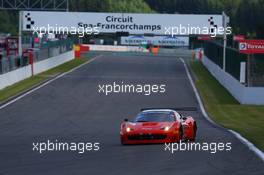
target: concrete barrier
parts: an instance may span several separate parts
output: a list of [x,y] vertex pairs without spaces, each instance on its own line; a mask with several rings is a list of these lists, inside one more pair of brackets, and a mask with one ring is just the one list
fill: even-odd
[[[69,51],[54,57],[49,58],[38,62],[35,62],[33,65],[34,69],[34,74],[37,74],[55,67],[66,62],[71,60],[74,59],[74,51]],[[30,77],[32,74],[31,65],[27,65],[29,66],[22,67],[13,71],[8,72],[0,75],[0,90],[8,86],[13,85],[13,84]]]
[[37,74],[47,70],[53,68],[57,66],[73,59],[74,59],[74,51],[69,51],[51,58],[43,60],[43,61],[36,62],[34,65],[34,74]]
[[0,90],[15,83],[30,77],[31,75],[31,66],[29,66],[31,65],[27,66],[17,69],[13,71],[8,72],[4,74],[1,74],[0,77]]
[[225,72],[217,65],[205,56],[204,56],[202,60],[202,62],[209,71],[219,82],[221,84],[230,92],[230,94],[242,104],[262,105],[264,105],[264,87],[247,87],[242,84],[232,76],[229,73]]

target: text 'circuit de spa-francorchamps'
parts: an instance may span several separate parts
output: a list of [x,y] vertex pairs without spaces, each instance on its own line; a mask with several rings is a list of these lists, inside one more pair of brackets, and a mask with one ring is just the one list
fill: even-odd
[[264,0],[0,0],[0,175],[177,175],[264,175],[264,15]]

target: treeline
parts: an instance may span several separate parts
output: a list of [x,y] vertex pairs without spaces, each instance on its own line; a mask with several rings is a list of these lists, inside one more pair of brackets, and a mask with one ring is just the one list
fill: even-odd
[[264,0],[145,0],[150,7],[154,10],[160,13],[169,13],[192,14],[221,14],[223,10],[230,18],[230,25],[233,29],[233,33],[238,34],[244,34],[251,38],[264,38]]
[[10,11],[0,10],[0,34],[3,33],[9,33],[13,35],[17,35],[18,31],[18,12],[14,12],[12,10],[12,12]]
[[80,11],[99,12],[122,12],[141,13],[149,13],[154,12],[148,5],[144,0],[71,0],[69,1],[70,5],[70,11]]
[[[186,14],[221,14],[224,10],[230,17],[230,24],[233,29],[233,33],[240,34],[244,34],[251,38],[264,38],[264,0],[69,0],[69,5],[70,11],[74,11],[105,12],[120,12],[143,13],[173,13]],[[13,11],[6,11],[0,10],[0,32],[16,34],[18,26],[18,13]]]

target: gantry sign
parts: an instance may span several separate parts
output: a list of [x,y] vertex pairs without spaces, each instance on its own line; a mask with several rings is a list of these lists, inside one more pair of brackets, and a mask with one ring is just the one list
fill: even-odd
[[[185,35],[196,34],[202,34],[197,32],[199,27],[200,29],[207,28],[216,28],[223,27],[222,15],[197,15],[189,14],[191,15],[173,14],[146,14],[124,13],[97,13],[75,12],[57,12],[35,11],[23,11],[22,16],[22,31],[32,31],[35,29],[46,28],[50,27],[55,28],[64,27],[69,29],[74,28],[79,28],[96,27],[99,32],[104,33],[129,32],[129,34],[141,34],[150,33],[154,35],[169,35],[168,31],[173,27],[180,27],[193,28],[194,30],[185,33]],[[184,35],[184,34],[179,33],[179,35]]]

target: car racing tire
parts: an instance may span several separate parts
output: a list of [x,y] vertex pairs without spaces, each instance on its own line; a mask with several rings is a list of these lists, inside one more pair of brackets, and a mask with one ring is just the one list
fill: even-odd
[[196,138],[197,126],[196,122],[194,122],[193,129],[194,134],[193,132],[193,138],[189,140],[191,141],[195,141]]
[[120,138],[120,141],[121,145],[126,145],[123,140],[121,136]]
[[179,132],[179,138],[178,142],[180,142],[183,138],[183,129],[182,125],[180,125]]

